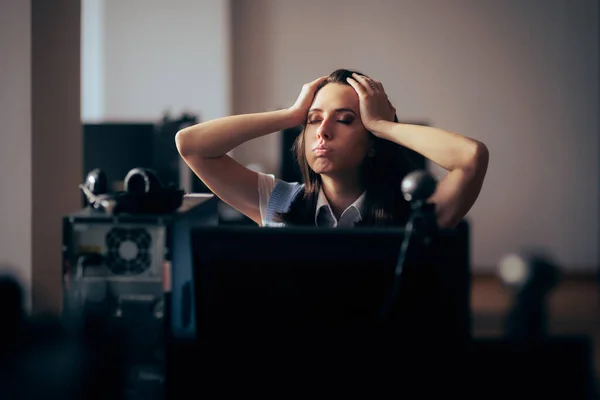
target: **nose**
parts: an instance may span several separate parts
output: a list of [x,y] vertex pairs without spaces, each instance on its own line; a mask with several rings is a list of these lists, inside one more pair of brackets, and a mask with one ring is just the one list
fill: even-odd
[[329,118],[324,118],[321,122],[316,131],[317,139],[321,140],[323,139],[330,140],[332,137],[332,126]]

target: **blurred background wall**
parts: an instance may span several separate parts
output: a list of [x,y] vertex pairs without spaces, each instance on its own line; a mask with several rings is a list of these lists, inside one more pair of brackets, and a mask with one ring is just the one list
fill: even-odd
[[[60,217],[78,207],[82,196],[76,186],[81,180],[81,123],[95,121],[157,121],[166,110],[175,113],[190,111],[205,120],[236,113],[259,112],[290,106],[304,83],[340,67],[358,69],[383,82],[402,120],[422,121],[481,140],[491,149],[490,169],[480,198],[467,217],[472,225],[472,257],[474,272],[491,271],[503,254],[525,247],[541,248],[569,271],[593,273],[598,270],[600,184],[598,118],[598,2],[594,0],[420,0],[382,0],[366,2],[355,0],[175,0],[168,2],[156,0],[67,0],[54,2],[5,0],[0,3],[1,94],[0,175],[0,262],[13,267],[29,288],[33,280],[50,300],[38,295],[40,307],[56,308],[60,282]],[[281,136],[276,133],[241,146],[232,153],[239,161],[278,174],[281,154]],[[432,170],[441,177],[444,172],[432,165]]]
[[95,120],[128,121],[155,121],[167,110],[175,113],[190,111],[198,114],[203,120],[216,118],[229,114],[231,110],[231,49],[230,2],[226,0],[177,0],[173,1],[155,0],[82,0],[82,119],[88,123]]
[[0,117],[2,129],[0,136],[0,214],[0,262],[11,269],[29,287],[31,279],[31,208],[32,198],[31,177],[32,171],[31,156],[31,4],[14,0],[0,3],[0,53],[2,57],[0,64]]
[[23,282],[27,306],[40,311],[56,311],[60,307],[62,239],[61,218],[81,205],[77,186],[80,181],[81,159],[80,60],[81,5],[80,0],[33,1],[3,0],[0,5],[0,166],[0,268],[8,268]]
[[[482,194],[468,216],[473,229],[473,264],[475,271],[490,271],[504,253],[526,247],[542,248],[572,272],[592,272],[598,267],[600,183],[598,120],[598,1],[592,0],[421,0],[380,0],[367,2],[355,0],[202,0],[145,1],[83,0],[82,117],[88,119],[156,120],[164,110],[196,112],[203,121],[233,113],[261,112],[291,106],[303,84],[337,68],[356,68],[383,82],[402,119],[422,121],[481,140],[491,149],[490,166]],[[279,170],[281,137],[277,133],[245,144],[232,153],[243,164],[258,164],[263,170],[275,173]],[[432,165],[432,169],[440,178],[444,172]]]

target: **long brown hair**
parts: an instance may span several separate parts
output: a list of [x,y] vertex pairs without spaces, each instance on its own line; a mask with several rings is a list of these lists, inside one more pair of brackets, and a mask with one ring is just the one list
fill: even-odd
[[[410,159],[406,148],[390,141],[378,138],[369,132],[375,152],[374,157],[366,157],[362,166],[362,179],[366,193],[364,206],[361,211],[363,219],[359,226],[393,226],[403,224],[408,217],[410,205],[403,197],[401,191],[401,180],[408,173],[416,169]],[[314,225],[314,218],[318,196],[321,188],[321,177],[311,169],[305,155],[305,125],[293,145],[293,150],[296,155],[296,161],[302,175],[304,185],[303,192],[296,197],[287,212],[278,214],[278,219],[288,225]],[[354,73],[365,75],[359,72],[343,69],[338,69],[331,73],[325,81],[316,89],[315,94],[323,87],[330,83],[335,83],[349,85],[346,79]],[[397,115],[393,121],[398,122]]]

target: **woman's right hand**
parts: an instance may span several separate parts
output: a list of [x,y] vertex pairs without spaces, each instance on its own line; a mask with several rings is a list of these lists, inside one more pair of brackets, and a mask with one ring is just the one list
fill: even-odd
[[311,82],[304,84],[300,94],[293,106],[289,109],[292,113],[297,124],[295,125],[302,125],[305,123],[308,112],[313,101],[316,89],[321,83],[327,79],[327,76],[323,76]]

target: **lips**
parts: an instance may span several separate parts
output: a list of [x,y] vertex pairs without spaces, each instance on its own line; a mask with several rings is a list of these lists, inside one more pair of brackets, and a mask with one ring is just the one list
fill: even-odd
[[331,148],[327,146],[321,145],[314,145],[312,149],[314,153],[315,153],[318,155],[323,155],[327,154],[331,152]]

